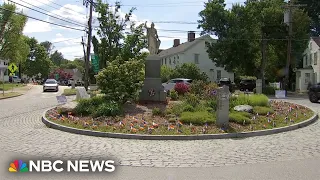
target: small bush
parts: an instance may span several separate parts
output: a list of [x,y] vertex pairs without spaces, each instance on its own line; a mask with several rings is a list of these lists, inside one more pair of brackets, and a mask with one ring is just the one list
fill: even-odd
[[183,107],[183,112],[194,112],[195,110],[195,108],[189,104],[185,104],[187,105]]
[[249,101],[249,105],[254,106],[269,106],[269,100],[267,96],[262,94],[256,94],[254,95],[248,96]]
[[117,103],[113,101],[109,102],[107,102],[100,104],[94,112],[92,112],[93,116],[93,117],[108,116],[115,116],[121,114],[122,110],[121,106]]
[[75,95],[76,95],[76,89],[64,89],[64,91],[62,95],[68,96]]
[[178,100],[179,96],[177,91],[173,90],[174,91],[170,91],[170,96],[171,100],[175,100],[173,101]]
[[166,114],[173,114],[177,116],[178,116],[183,112],[184,108],[186,105],[186,103],[178,103],[174,104],[171,108],[166,110]]
[[262,89],[262,93],[266,95],[275,95],[275,90],[276,90],[278,89],[271,86],[266,86],[266,87]]
[[162,111],[158,108],[154,108],[152,111],[152,115],[156,115],[157,116],[162,115]]
[[217,108],[217,100],[215,99],[209,99],[211,100],[206,101],[206,106],[212,108],[214,110],[218,109]]
[[204,95],[205,91],[205,88],[207,84],[205,81],[199,80],[195,80],[195,82],[194,80],[190,86],[190,93],[195,94],[198,96],[200,96],[200,97]]
[[183,95],[189,91],[189,86],[184,83],[176,83],[176,84],[174,88],[174,89],[179,95]]
[[248,117],[249,115],[243,112],[231,112],[229,115],[229,121],[232,122],[239,124],[242,124],[242,126],[244,122],[246,124],[244,125],[251,124],[251,119]]
[[190,105],[194,107],[196,107],[198,104],[199,106],[200,100],[195,94],[188,93],[185,98],[185,102]]
[[268,97],[262,94],[246,95],[242,94],[238,96],[234,96],[230,98],[230,108],[233,108],[238,105],[243,105],[260,106],[269,106],[269,102]]
[[200,111],[198,112],[183,112],[181,115],[180,119],[182,123],[186,123],[187,124],[191,123],[197,125],[202,125],[206,123],[215,123],[215,117],[210,113],[206,111]]
[[253,109],[254,114],[255,113],[258,113],[260,115],[267,115],[269,111],[269,113],[274,113],[274,110],[272,108],[259,106],[255,106]]

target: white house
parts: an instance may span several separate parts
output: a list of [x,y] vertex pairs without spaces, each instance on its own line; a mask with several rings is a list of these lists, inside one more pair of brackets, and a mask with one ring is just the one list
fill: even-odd
[[201,71],[206,73],[212,82],[216,82],[225,77],[230,78],[233,83],[234,81],[234,72],[228,72],[222,67],[217,67],[208,56],[207,49],[205,42],[208,41],[214,42],[215,40],[208,35],[199,37],[200,38],[195,38],[195,33],[192,31],[188,31],[188,41],[184,43],[180,44],[180,39],[174,39],[173,45],[170,49],[162,50],[159,54],[162,61],[162,65],[166,65],[173,68],[184,63],[194,63],[198,66]]
[[5,82],[9,81],[9,76],[7,75],[8,71],[7,69],[8,67],[8,61],[2,60],[0,60],[0,81],[4,81]]
[[320,81],[320,63],[319,59],[320,53],[319,55],[320,49],[320,37],[312,37],[309,42],[308,46],[304,52],[303,57],[303,68],[297,70],[296,73],[296,91],[302,92],[306,92],[309,82],[313,84],[315,83],[319,83]]

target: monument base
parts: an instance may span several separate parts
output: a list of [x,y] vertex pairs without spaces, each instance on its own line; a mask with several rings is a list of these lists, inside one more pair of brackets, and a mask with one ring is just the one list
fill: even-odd
[[165,92],[161,82],[161,78],[145,78],[144,83],[144,85],[141,92],[140,93],[139,100],[142,101],[146,101],[161,102],[165,102],[166,100],[167,95],[166,92]]

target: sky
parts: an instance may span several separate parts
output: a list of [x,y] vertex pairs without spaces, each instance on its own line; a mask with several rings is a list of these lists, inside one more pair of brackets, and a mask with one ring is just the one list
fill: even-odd
[[[35,37],[39,42],[48,41],[52,42],[54,46],[54,51],[57,50],[62,53],[65,59],[72,60],[76,58],[83,57],[83,47],[81,44],[81,39],[83,35],[85,39],[87,39],[84,31],[81,31],[87,23],[88,14],[89,10],[83,4],[83,0],[5,0],[7,2],[15,2],[18,8],[25,14],[38,20],[29,18],[23,32],[26,35],[30,37]],[[173,43],[173,39],[180,39],[181,44],[187,40],[187,31],[196,31],[196,37],[200,36],[201,29],[197,29],[197,20],[200,20],[198,13],[204,9],[204,0],[164,0],[160,1],[130,0],[123,0],[119,2],[122,4],[120,15],[122,18],[133,7],[137,7],[133,14],[132,20],[138,23],[143,23],[147,21],[150,27],[151,22],[154,22],[161,42],[160,49],[166,49],[172,47]],[[245,0],[226,0],[227,8],[231,7],[233,3],[240,3]],[[76,29],[65,28],[39,21],[40,20],[45,21],[74,28]],[[98,25],[97,17],[97,13],[94,13],[94,25]],[[109,4],[114,5],[116,1],[112,0],[113,1],[107,1]],[[94,30],[93,35],[96,35],[96,30]],[[0,0],[1,5],[4,1]],[[61,19],[52,18],[54,17],[60,18]],[[165,22],[172,22],[170,23],[163,23]],[[175,22],[182,22],[179,24]],[[33,8],[31,9],[25,7],[27,7]],[[40,13],[36,11],[44,12]]]

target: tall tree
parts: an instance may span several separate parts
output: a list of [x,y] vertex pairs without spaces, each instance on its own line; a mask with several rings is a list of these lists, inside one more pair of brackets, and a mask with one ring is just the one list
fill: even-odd
[[[108,4],[98,0],[96,11],[99,15],[98,19],[99,23],[99,27],[97,32],[98,36],[94,36],[92,40],[95,54],[98,54],[100,61],[100,68],[106,67],[107,62],[110,62],[116,59],[117,55],[122,57],[119,59],[126,61],[132,58],[138,57],[139,60],[141,56],[145,56],[145,53],[142,53],[141,50],[146,47],[146,39],[143,30],[143,24],[137,25],[133,22],[129,21],[135,8],[133,8],[125,15],[124,19],[120,20],[120,3],[118,2],[115,3],[115,9]],[[130,26],[130,30],[125,31],[128,26]]]
[[46,50],[48,54],[52,54],[51,53],[54,48],[53,44],[49,41],[43,41],[45,42],[41,42],[40,45],[43,45],[41,46],[45,47]]
[[14,13],[13,13],[15,10],[15,6],[11,4],[7,4],[5,2],[2,6],[1,4],[1,8],[5,8],[4,9],[0,9],[0,15],[1,13],[0,20],[0,39],[2,40],[4,32],[6,28],[6,26],[9,21],[11,17]]
[[[259,74],[260,78],[264,79],[265,75],[269,79],[275,79],[275,75],[280,69],[285,68],[287,48],[287,27],[283,22],[283,17],[284,11],[280,5],[284,5],[282,0],[249,1],[244,5],[235,4],[231,9],[225,9],[225,0],[213,0],[205,4],[205,9],[199,13],[201,19],[199,22],[199,27],[203,28],[203,34],[212,34],[219,37],[216,43],[207,44],[209,56],[217,65],[225,66],[226,69],[236,72],[239,75],[254,75]],[[307,14],[298,9],[294,11],[294,18],[293,27],[294,37],[292,52],[301,53],[305,47],[308,36],[308,26],[309,20]],[[279,76],[284,76],[280,74]]]
[[303,9],[307,11],[308,15],[311,19],[310,30],[311,35],[314,36],[320,36],[320,1],[318,0],[296,0],[293,2],[298,2],[296,3],[307,5],[300,8]]
[[37,76],[39,72],[40,74],[41,72],[41,77],[43,78],[48,76],[51,69],[49,68],[51,67],[53,63],[50,60],[47,53],[45,48],[41,45],[39,44],[35,38],[28,38],[26,40],[30,48],[30,51],[29,58],[23,65],[24,73],[30,77]]
[[56,50],[55,52],[51,54],[50,58],[53,63],[58,66],[62,65],[60,64],[65,64],[66,62],[66,61],[63,56],[62,53]]

